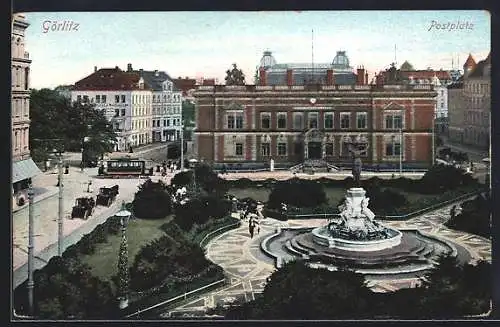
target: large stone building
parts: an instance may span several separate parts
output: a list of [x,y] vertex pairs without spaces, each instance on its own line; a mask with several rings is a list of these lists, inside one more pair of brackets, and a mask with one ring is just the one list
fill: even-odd
[[132,64],[127,64],[127,72],[134,72],[144,79],[145,83],[151,87],[152,95],[152,133],[151,140],[154,142],[162,142],[179,140],[182,129],[182,91],[175,86],[171,77],[166,72],[157,70],[151,71],[146,71],[142,69],[136,70],[132,70]]
[[325,69],[324,84],[296,85],[293,73],[288,73],[285,85],[266,85],[266,72],[262,71],[259,85],[231,86],[200,86],[194,94],[196,101],[195,149],[199,159],[216,163],[269,163],[270,159],[283,164],[301,163],[307,160],[322,161],[335,165],[349,165],[352,159],[348,151],[348,142],[359,137],[369,144],[369,149],[363,156],[363,165],[398,165],[400,159],[408,166],[429,166],[432,161],[432,127],[436,93],[431,85],[385,85],[381,83],[374,85],[367,84],[366,73],[361,67],[356,76],[356,85],[339,85],[334,83],[335,79],[331,69]]
[[76,83],[71,91],[71,97],[72,101],[78,101],[89,102],[95,104],[95,108],[103,111],[117,133],[118,137],[117,143],[115,146],[115,151],[125,151],[132,147],[148,144],[152,142],[152,123],[153,119],[152,106],[153,93],[151,88],[138,73],[122,71],[119,67],[98,69],[94,66],[94,72]]
[[11,88],[12,146],[12,181],[13,193],[18,200],[16,203],[27,201],[24,192],[28,187],[32,178],[41,172],[30,157],[29,138],[30,118],[29,104],[30,94],[30,67],[31,61],[25,46],[25,32],[29,25],[25,18],[24,14],[14,14],[12,18],[11,33],[11,63],[12,67]]
[[491,102],[491,62],[490,55],[485,59],[477,63],[470,54],[464,65],[464,75],[460,80],[449,86],[449,109],[450,113],[449,130],[449,141],[456,143],[471,146],[481,151],[488,151],[490,142],[490,124]]

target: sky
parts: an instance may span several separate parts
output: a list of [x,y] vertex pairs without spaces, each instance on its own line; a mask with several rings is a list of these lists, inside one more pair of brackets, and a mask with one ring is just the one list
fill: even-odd
[[[490,15],[487,11],[451,11],[326,11],[194,12],[92,12],[25,13],[26,18],[30,24],[26,32],[26,51],[30,52],[31,66],[31,87],[36,89],[74,83],[92,73],[95,65],[99,68],[111,68],[117,66],[125,70],[129,62],[137,69],[166,71],[171,77],[217,78],[223,84],[226,70],[235,62],[243,71],[248,84],[253,83],[253,77],[264,50],[270,50],[278,63],[312,63],[331,63],[337,51],[346,51],[351,66],[363,65],[371,75],[386,68],[394,61],[400,66],[406,59],[417,69],[448,69],[461,68],[470,52],[477,61],[484,59],[490,51],[491,28]],[[76,26],[68,30],[57,29],[57,24],[64,24]]]

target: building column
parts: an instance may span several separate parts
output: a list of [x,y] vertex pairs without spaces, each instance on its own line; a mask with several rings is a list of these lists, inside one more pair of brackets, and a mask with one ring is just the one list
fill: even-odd
[[321,146],[321,159],[325,160],[326,158],[326,136],[322,139]]
[[411,103],[412,101],[410,114],[411,124],[411,129],[414,130],[415,128],[415,108],[414,99],[413,100],[412,98]]
[[215,120],[214,125],[216,131],[222,127],[219,125],[219,114],[218,103],[218,99],[215,99],[215,109],[214,107],[215,115]]
[[213,141],[214,147],[213,151],[214,155],[214,161],[217,161],[219,157],[219,152],[218,154],[219,148],[219,137],[218,135],[214,135],[213,137],[214,143]]
[[252,99],[251,118],[252,117],[251,129],[254,130],[255,130],[256,126],[256,119],[255,110],[255,106],[256,100],[254,99],[256,98]]
[[416,135],[413,134],[411,137],[411,160],[414,161],[416,160]]
[[254,133],[251,137],[252,141],[251,158],[254,161],[258,160],[257,159],[257,135],[255,134]]

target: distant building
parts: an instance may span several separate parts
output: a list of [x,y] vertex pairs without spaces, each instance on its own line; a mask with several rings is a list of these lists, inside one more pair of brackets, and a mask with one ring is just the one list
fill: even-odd
[[24,191],[30,186],[31,178],[41,173],[37,166],[30,157],[29,139],[30,119],[30,108],[29,104],[30,96],[30,65],[32,61],[29,58],[29,53],[25,51],[25,32],[29,25],[24,14],[14,14],[12,18],[11,35],[11,71],[12,75],[11,94],[12,145],[12,184],[14,200],[14,205],[21,205],[28,200]]
[[73,85],[59,85],[61,86],[57,86],[54,90],[60,94],[62,96],[66,98],[71,98],[71,92],[73,88]]
[[364,84],[368,79],[368,75],[359,76],[359,68],[358,75],[354,73],[345,51],[337,51],[336,55],[330,63],[278,63],[270,51],[264,51],[259,67],[257,69],[257,84],[274,86],[275,85],[296,85],[319,84],[325,85],[333,82],[337,85],[353,85],[357,83],[361,80]]
[[103,110],[106,116],[112,125],[118,136],[118,140],[115,146],[115,151],[127,151],[129,148],[151,143],[152,141],[152,100],[153,92],[151,88],[138,73],[122,71],[117,65],[115,68],[104,68],[98,69],[94,66],[94,72],[86,77],[75,83],[73,90],[71,92],[71,101],[88,102],[95,104],[96,109]]
[[192,96],[192,94],[196,88],[197,84],[197,83],[196,79],[186,77],[184,78],[179,77],[175,79],[172,80],[174,84],[177,89],[181,90],[183,98],[183,99],[188,100],[195,100]]
[[489,150],[490,138],[491,88],[491,59],[489,54],[485,59],[477,63],[470,54],[464,65],[464,75],[460,80],[449,87],[449,92],[453,93],[449,100],[450,121],[449,124],[449,141],[474,147],[479,150],[485,151]]
[[127,72],[134,72],[144,79],[145,83],[151,87],[152,95],[152,142],[162,142],[179,140],[182,127],[182,91],[176,87],[173,79],[168,74],[163,71],[153,70],[155,71],[135,70],[132,69],[132,64],[128,64],[127,68]]

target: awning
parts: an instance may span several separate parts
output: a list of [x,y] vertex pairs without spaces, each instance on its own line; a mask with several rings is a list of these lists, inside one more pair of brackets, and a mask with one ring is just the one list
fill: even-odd
[[31,178],[41,173],[40,169],[38,168],[31,158],[26,160],[18,161],[13,163],[12,172],[12,183],[15,183],[26,179]]

